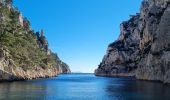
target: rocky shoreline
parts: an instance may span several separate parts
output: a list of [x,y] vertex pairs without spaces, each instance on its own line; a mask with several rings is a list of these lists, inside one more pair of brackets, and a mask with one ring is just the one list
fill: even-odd
[[41,78],[47,78],[57,76],[58,74],[67,73],[65,74],[71,73],[71,71],[68,66],[61,66],[63,65],[59,63],[56,67],[50,66],[52,67],[44,67],[46,68],[40,67],[33,67],[30,69],[26,69],[24,70],[23,68],[19,67],[16,65],[15,66],[15,62],[11,59],[10,60],[9,53],[7,52],[4,51],[6,50],[0,49],[0,82],[5,81],[14,81],[25,80],[29,80]]
[[44,70],[42,69],[38,71],[37,70],[29,71],[24,71],[21,69],[16,69],[16,71],[11,72],[13,73],[6,72],[1,70],[0,73],[2,75],[0,81],[0,82],[7,81],[14,81],[29,80],[43,78],[48,78],[57,76],[59,74],[57,69],[48,69],[49,72],[46,71],[48,70]]
[[95,71],[96,76],[133,76],[137,79],[143,80],[160,81],[164,83],[170,83],[170,28],[170,0],[143,0],[141,5],[140,12],[133,16],[129,16],[131,17],[128,21],[124,21],[120,26],[120,31],[121,31],[120,35],[116,41],[112,43],[108,46],[107,52],[99,66]]

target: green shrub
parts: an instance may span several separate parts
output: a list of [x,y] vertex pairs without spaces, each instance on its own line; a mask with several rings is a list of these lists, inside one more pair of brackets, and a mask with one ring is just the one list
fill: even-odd
[[[25,70],[30,70],[35,68],[33,67],[39,66],[45,69],[48,67],[57,67],[61,62],[58,57],[57,54],[52,53],[51,55],[47,55],[47,53],[44,49],[40,48],[39,47],[37,43],[37,38],[34,32],[35,31],[33,31],[29,29],[30,25],[30,22],[26,19],[24,19],[24,26],[20,26],[18,23],[19,12],[17,10],[13,9],[11,10],[7,7],[2,7],[1,6],[0,11],[5,16],[6,20],[3,20],[0,24],[0,46],[3,47],[7,48],[10,52],[9,51],[10,57],[13,61],[14,59],[15,64],[17,67],[21,67]],[[63,65],[61,66],[68,66],[64,63],[62,63]]]

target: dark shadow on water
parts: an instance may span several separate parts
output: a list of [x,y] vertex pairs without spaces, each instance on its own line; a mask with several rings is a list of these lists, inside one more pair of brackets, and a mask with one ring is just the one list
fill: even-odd
[[106,92],[111,96],[115,95],[118,98],[122,100],[122,99],[129,100],[170,100],[170,94],[169,96],[170,90],[170,86],[168,86],[164,84],[157,82],[141,81],[137,80],[133,80],[129,79],[130,80],[125,80],[121,79],[123,80],[115,81],[113,80],[108,83],[106,88]]

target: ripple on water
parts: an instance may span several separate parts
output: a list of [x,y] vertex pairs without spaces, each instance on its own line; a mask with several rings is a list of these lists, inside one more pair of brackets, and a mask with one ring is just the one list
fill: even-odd
[[1,83],[0,86],[0,100],[137,100],[144,100],[148,99],[153,100],[170,100],[170,87],[162,84],[160,83],[149,82],[143,81],[137,81],[131,78],[116,78],[100,77],[96,77],[92,74],[63,74],[53,78],[45,79],[41,79],[28,81],[14,82]]

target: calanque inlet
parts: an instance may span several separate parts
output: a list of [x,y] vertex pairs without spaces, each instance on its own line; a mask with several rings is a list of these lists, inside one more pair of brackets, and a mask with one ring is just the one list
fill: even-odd
[[[170,100],[170,0],[0,0],[0,100]],[[104,46],[108,46],[106,51]],[[121,27],[116,29],[115,30],[116,26]]]
[[140,13],[135,14],[137,15],[130,16],[131,18],[127,21],[122,22],[120,26],[120,35],[116,41],[112,43],[108,46],[107,52],[99,66],[95,71],[95,75],[98,76],[133,76],[137,79],[145,80],[160,81],[164,83],[170,83],[170,0],[143,0],[142,4],[141,5]]
[[[170,83],[170,0],[143,0],[141,6],[140,12],[135,15],[131,15],[129,20],[121,23],[120,28],[120,35],[117,40],[109,45],[106,54],[96,70],[95,71],[95,76],[125,77],[129,76],[136,77],[136,79],[158,81],[165,83]],[[60,59],[57,54],[52,52],[49,48],[49,45],[45,35],[44,31],[36,32],[32,29],[31,29],[29,20],[27,18],[23,17],[20,11],[12,5],[13,0],[0,0],[0,81],[4,81],[27,80],[41,78],[52,77],[62,73],[70,73],[71,71],[68,65],[62,61]]]
[[56,53],[53,53],[48,47],[48,41],[47,41],[43,31],[42,29],[40,33],[38,32],[33,32],[35,31],[30,28],[30,22],[24,17],[22,15],[17,8],[13,7],[12,2],[14,1],[10,0],[0,0],[0,81],[7,81],[22,80],[26,80],[39,78],[43,78],[55,76],[61,73],[69,73],[71,72],[68,65],[60,60]]

